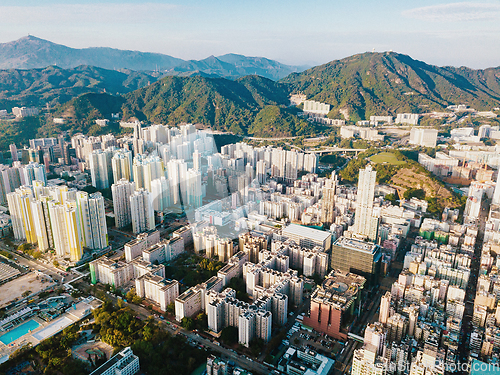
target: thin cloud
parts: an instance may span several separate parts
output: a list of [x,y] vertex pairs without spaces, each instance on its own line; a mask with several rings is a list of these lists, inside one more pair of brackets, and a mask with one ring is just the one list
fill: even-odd
[[408,10],[402,12],[403,16],[410,18],[427,21],[448,22],[484,21],[491,20],[496,20],[500,19],[500,4],[496,3],[482,3],[460,2],[458,3],[454,3],[431,6],[421,7]]
[[167,19],[179,10],[179,6],[172,4],[146,3],[135,4],[131,3],[115,4],[57,4],[30,6],[0,6],[0,22],[8,24],[19,24],[42,23],[56,22],[62,24],[89,23],[133,23],[131,24],[157,22]]

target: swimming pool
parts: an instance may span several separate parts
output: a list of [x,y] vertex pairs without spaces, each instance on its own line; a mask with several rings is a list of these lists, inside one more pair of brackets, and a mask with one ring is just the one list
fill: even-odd
[[30,320],[1,336],[0,337],[0,341],[6,345],[8,345],[19,338],[27,334],[30,330],[32,331],[40,326],[40,324],[31,318]]

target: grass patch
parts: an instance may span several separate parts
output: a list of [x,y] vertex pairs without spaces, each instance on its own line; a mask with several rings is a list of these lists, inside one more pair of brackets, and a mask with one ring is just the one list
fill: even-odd
[[398,160],[397,156],[393,153],[387,152],[382,152],[371,157],[370,160],[375,163],[385,163],[393,165],[402,165],[407,163],[403,160]]
[[190,374],[192,375],[199,375],[203,374],[203,373],[206,368],[206,363],[207,362],[203,363],[196,369]]

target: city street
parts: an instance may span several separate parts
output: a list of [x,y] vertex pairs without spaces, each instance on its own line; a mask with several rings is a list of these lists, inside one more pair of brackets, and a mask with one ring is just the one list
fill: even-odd
[[472,325],[472,319],[477,286],[477,279],[479,274],[479,270],[484,237],[485,225],[489,211],[489,203],[488,199],[484,199],[481,203],[481,207],[478,229],[478,233],[475,244],[475,257],[471,260],[470,276],[465,295],[465,310],[462,322],[460,339],[459,340],[459,361],[463,363],[467,362],[469,351],[469,341]]
[[[363,344],[359,342],[352,339],[350,339],[345,346],[343,352],[336,359],[337,364],[340,364],[340,369],[338,365],[333,369],[333,374],[343,374],[348,373],[351,366],[352,360],[353,355],[355,350],[361,348]],[[352,333],[357,335],[362,336],[364,329],[366,325],[373,321],[377,314],[380,304],[380,299],[382,292],[378,290],[372,300],[375,301],[374,302],[370,309],[363,313],[361,317],[353,328]]]
[[[172,324],[168,324],[165,320],[156,319],[160,326],[172,334],[182,334],[186,337],[195,341],[200,345],[208,348],[233,361],[238,365],[255,373],[262,374],[269,374],[271,370],[268,367],[261,363],[248,358],[222,346],[202,337],[198,334],[193,332],[187,331],[178,325],[178,322],[174,322],[177,328],[174,328]],[[154,314],[155,313],[141,306],[130,303],[126,305],[143,320]],[[110,295],[108,297],[115,303],[117,302],[117,298]]]

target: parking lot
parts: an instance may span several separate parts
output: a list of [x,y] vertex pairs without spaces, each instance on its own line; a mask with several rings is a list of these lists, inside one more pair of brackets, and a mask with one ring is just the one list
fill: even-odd
[[32,294],[36,293],[56,284],[50,281],[50,278],[46,277],[40,276],[35,272],[32,272],[6,283],[2,285],[2,293],[0,293],[0,307],[3,307],[7,305],[12,301],[21,299],[23,294],[24,293],[29,291],[31,295]]

